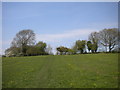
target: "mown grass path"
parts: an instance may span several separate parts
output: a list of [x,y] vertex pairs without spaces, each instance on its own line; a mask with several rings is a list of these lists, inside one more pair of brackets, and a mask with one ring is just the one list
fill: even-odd
[[113,88],[118,87],[118,54],[83,54],[81,55],[67,55],[59,56],[61,55],[51,56],[41,56],[21,57],[9,57],[3,58],[3,64],[2,62],[3,70],[2,74],[3,76],[3,88],[98,88]]

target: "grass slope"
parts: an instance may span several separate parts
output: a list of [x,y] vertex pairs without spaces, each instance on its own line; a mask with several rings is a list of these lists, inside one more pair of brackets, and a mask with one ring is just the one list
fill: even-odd
[[113,88],[118,87],[118,82],[117,78],[118,74],[118,55],[116,54],[83,54],[81,55],[69,55],[59,56],[61,55],[55,56],[41,56],[21,57],[9,57],[3,58],[3,73],[2,71],[3,77],[3,88],[96,88],[94,87],[103,88]]

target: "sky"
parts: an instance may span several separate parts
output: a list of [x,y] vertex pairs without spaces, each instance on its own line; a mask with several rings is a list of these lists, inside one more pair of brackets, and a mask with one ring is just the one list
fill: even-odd
[[50,45],[53,49],[54,54],[55,52],[55,48],[59,46],[65,46],[71,48],[74,44],[76,40],[88,40],[88,36],[91,32],[98,31],[99,31],[106,28],[117,28],[118,26],[118,3],[116,2],[2,2],[2,49],[2,54],[4,54],[5,49],[9,48],[11,42],[15,36],[18,32],[25,29],[29,29],[33,30],[36,35],[36,42],[41,41],[45,42]]

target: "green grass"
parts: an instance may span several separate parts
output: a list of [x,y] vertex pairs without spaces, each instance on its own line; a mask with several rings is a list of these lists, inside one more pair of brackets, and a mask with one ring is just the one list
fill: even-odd
[[118,87],[118,55],[116,54],[84,54],[80,55],[66,55],[60,56],[62,55],[50,56],[41,56],[21,57],[9,57],[3,58],[3,70],[2,75],[3,83],[2,81],[3,88],[114,88]]

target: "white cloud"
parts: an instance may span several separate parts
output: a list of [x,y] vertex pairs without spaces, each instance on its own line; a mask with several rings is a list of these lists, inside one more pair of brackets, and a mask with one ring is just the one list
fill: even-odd
[[56,34],[37,34],[36,37],[37,41],[41,41],[52,42],[58,42],[60,40],[71,39],[76,38],[80,39],[78,38],[83,38],[84,36],[84,38],[88,37],[89,34],[94,31],[98,31],[97,30],[89,29],[80,29],[76,30],[68,31],[67,32]]

